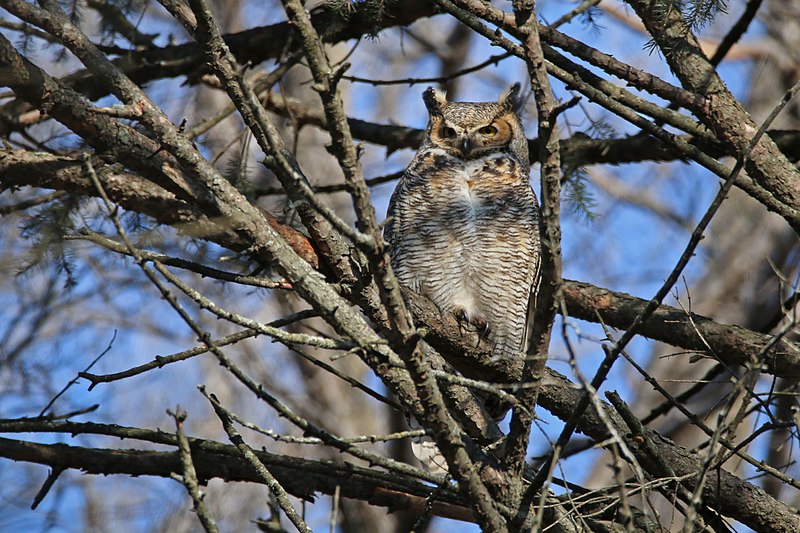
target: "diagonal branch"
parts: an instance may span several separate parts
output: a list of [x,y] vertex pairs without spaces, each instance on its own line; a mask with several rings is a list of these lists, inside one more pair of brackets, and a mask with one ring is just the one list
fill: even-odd
[[[724,515],[734,518],[756,531],[789,533],[800,529],[800,517],[786,504],[770,496],[754,485],[720,468],[710,473],[703,489],[704,503]],[[674,476],[678,478],[689,476],[683,483],[690,491],[695,487],[697,473],[701,470],[701,460],[696,454],[662,437],[657,432],[641,427],[634,432],[615,410],[605,402],[602,402],[606,417],[620,435],[624,435],[626,445],[632,450],[637,461],[651,475],[658,478]],[[565,421],[570,417],[583,394],[579,388],[571,386],[571,382],[557,372],[547,369],[538,404]],[[608,429],[593,407],[589,407],[583,417],[578,423],[577,429],[597,442],[603,441],[608,435]],[[669,472],[665,472],[665,465],[669,466]]]
[[[769,136],[763,135],[753,147],[748,146],[760,128],[750,115],[733,96],[717,73],[714,66],[703,53],[697,40],[678,9],[672,4],[654,0],[628,0],[630,4],[642,20],[673,71],[687,90],[706,96],[706,104],[696,111],[700,119],[723,143],[729,155],[746,158],[745,169],[754,180],[773,195],[797,216],[800,211],[800,172],[787,159]],[[800,232],[800,225],[792,223],[794,230]]]
[[280,507],[300,533],[313,533],[305,521],[295,509],[289,500],[286,490],[265,464],[259,458],[254,451],[244,440],[235,428],[228,412],[219,402],[213,394],[206,394],[203,388],[201,390],[211,402],[212,406],[231,442],[235,445],[239,452],[251,467],[261,481],[269,487],[271,492],[277,500]]
[[[436,15],[436,9],[431,3],[421,0],[382,2],[382,10],[378,13],[365,3],[354,3],[350,11],[344,12],[325,5],[313,12],[310,17],[325,43],[335,43],[377,34],[388,28],[409,25],[419,19]],[[159,79],[186,76],[193,80],[199,79],[207,69],[202,51],[195,42],[158,48],[126,51],[124,56],[113,60],[113,64],[124,72],[131,80],[140,85]],[[257,64],[268,59],[277,59],[287,52],[287,45],[296,42],[296,30],[288,21],[272,25],[254,28],[225,36],[225,40],[241,64]],[[108,88],[96,82],[96,78],[86,70],[81,70],[62,79],[63,84],[84,95],[91,100],[96,100],[108,94]],[[0,107],[0,137],[29,125],[18,118],[30,109],[24,102],[14,101]]]
[[298,0],[285,0],[283,4],[290,21],[298,28],[305,55],[315,82],[315,88],[320,96],[332,141],[331,151],[336,157],[343,172],[346,186],[351,195],[360,231],[371,236],[370,246],[365,249],[392,327],[392,333],[403,345],[416,336],[411,319],[402,299],[399,284],[391,269],[390,262],[368,189],[366,185],[351,131],[349,127],[339,86],[339,80],[347,65],[334,69],[327,58],[322,41],[303,5]]

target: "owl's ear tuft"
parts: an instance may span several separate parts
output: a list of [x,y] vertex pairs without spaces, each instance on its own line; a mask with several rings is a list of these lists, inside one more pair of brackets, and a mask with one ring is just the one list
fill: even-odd
[[519,83],[514,83],[508,90],[499,97],[498,101],[498,105],[515,113],[519,112],[522,106],[523,100],[521,93],[521,87]]
[[431,116],[437,116],[442,114],[442,110],[447,102],[445,94],[441,91],[437,90],[432,87],[428,87],[423,93],[423,100]]

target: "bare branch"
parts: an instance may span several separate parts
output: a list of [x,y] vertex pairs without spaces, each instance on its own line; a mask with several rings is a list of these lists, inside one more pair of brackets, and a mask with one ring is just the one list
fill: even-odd
[[200,490],[198,481],[192,458],[189,442],[184,432],[183,425],[187,415],[179,406],[174,412],[170,412],[176,423],[176,435],[178,442],[179,453],[183,470],[179,477],[176,473],[175,478],[184,485],[192,499],[194,509],[202,525],[207,533],[218,533],[219,529],[204,502],[204,496]]

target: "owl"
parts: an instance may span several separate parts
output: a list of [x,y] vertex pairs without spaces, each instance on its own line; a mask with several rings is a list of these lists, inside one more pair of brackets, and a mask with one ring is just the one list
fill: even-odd
[[495,358],[521,358],[525,349],[528,310],[538,290],[541,249],[538,227],[539,207],[529,180],[530,168],[527,143],[518,114],[522,102],[519,84],[515,84],[495,102],[449,102],[443,94],[429,87],[422,95],[430,116],[425,139],[401,179],[390,201],[384,235],[390,247],[391,265],[401,284],[431,299],[443,313],[452,312],[460,319],[471,323],[489,337]]

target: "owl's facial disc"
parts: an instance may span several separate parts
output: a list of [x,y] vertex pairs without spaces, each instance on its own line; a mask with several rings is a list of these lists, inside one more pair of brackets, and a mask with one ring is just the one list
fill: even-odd
[[459,138],[459,143],[458,148],[464,159],[473,159],[505,148],[511,140],[513,133],[512,129],[508,122],[501,118],[497,118],[490,122],[473,126],[462,132],[462,134]]
[[445,150],[453,156],[465,160],[472,160],[507,148],[514,134],[512,126],[502,114],[490,119],[492,120],[460,124],[441,116],[431,117],[431,121],[429,135],[434,144]]

